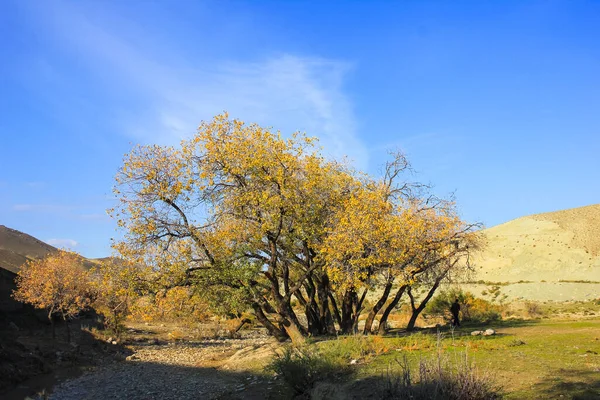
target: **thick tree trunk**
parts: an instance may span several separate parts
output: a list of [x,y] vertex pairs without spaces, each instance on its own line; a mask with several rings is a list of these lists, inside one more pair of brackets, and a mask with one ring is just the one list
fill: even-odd
[[396,307],[408,285],[404,285],[399,288],[396,294],[392,300],[385,309],[380,319],[378,330],[378,334],[382,335],[386,333],[386,326],[388,317],[392,310]]
[[306,341],[306,334],[299,329],[299,326],[284,318],[281,318],[281,322],[287,334],[291,340],[293,344],[304,344]]
[[351,289],[345,291],[342,301],[341,319],[340,330],[342,334],[348,334],[352,333],[354,322],[353,318],[354,300],[356,296],[355,290]]
[[336,323],[337,323],[339,328],[341,329],[342,322],[341,318],[341,314],[334,296],[333,293],[329,292],[328,295],[330,301],[332,314]]
[[276,326],[267,318],[259,304],[254,302],[252,305],[255,315],[258,321],[266,328],[269,333],[276,338],[279,342],[283,342],[290,338],[286,331]]
[[415,300],[409,287],[408,294],[410,298],[411,302],[412,315],[407,325],[406,330],[410,331],[414,330],[417,318],[424,309],[429,301],[432,297],[439,286],[443,277],[436,279],[434,284],[425,297],[421,302],[418,307],[415,307]]
[[364,331],[363,329],[363,334],[367,334],[371,333],[373,323],[377,314],[384,305],[388,298],[392,287],[392,281],[388,281],[384,288],[384,292],[380,298],[370,311],[365,322]]
[[327,334],[334,335],[336,332],[334,323],[329,306],[329,294],[330,290],[329,283],[329,279],[327,275],[323,274],[317,283],[317,294],[320,305],[320,314],[321,334]]
[[311,335],[316,336],[323,333],[323,327],[321,323],[319,306],[316,299],[316,288],[313,279],[309,276],[304,286],[307,294],[308,299],[305,305],[305,314],[307,319],[308,325],[308,331]]

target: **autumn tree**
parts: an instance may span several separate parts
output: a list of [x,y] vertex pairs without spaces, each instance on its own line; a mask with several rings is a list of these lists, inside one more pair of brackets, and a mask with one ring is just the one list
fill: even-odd
[[90,287],[94,294],[94,300],[92,304],[95,310],[103,316],[105,320],[105,326],[109,327],[118,337],[121,333],[122,322],[129,312],[132,301],[144,292],[146,285],[143,278],[145,272],[143,268],[129,264],[123,260],[115,259],[108,259],[103,261],[98,265],[91,269],[90,274],[91,278],[90,283]]
[[426,231],[435,221],[428,224],[425,210],[418,214],[412,186],[399,180],[406,165],[403,156],[396,154],[382,180],[372,179],[337,162],[325,160],[314,147],[314,140],[298,133],[286,140],[277,133],[254,124],[247,125],[224,114],[201,124],[196,135],[177,148],[158,146],[138,146],[126,157],[117,177],[116,193],[121,203],[112,213],[126,233],[124,239],[115,246],[121,255],[135,265],[145,265],[150,271],[147,281],[159,286],[196,285],[218,293],[226,293],[232,307],[251,307],[257,320],[277,339],[300,341],[307,335],[346,333],[356,329],[366,296],[382,279],[391,285],[401,276],[409,283],[429,264],[422,261],[422,250],[450,231],[441,229],[429,235]]
[[[444,280],[450,280],[454,277],[464,276],[472,271],[468,261],[469,255],[480,246],[479,224],[469,224],[460,219],[456,210],[454,202],[441,199],[435,196],[428,196],[412,200],[411,206],[407,208],[412,223],[406,225],[412,228],[412,243],[407,250],[409,254],[408,261],[405,268],[398,270],[396,276],[401,277],[397,281],[395,293],[391,299],[386,305],[379,320],[378,333],[384,333],[387,325],[387,319],[405,294],[409,297],[412,313],[406,328],[412,330],[418,316]],[[426,292],[416,305],[415,287]]]
[[30,261],[19,271],[16,280],[17,289],[12,296],[19,301],[30,304],[39,309],[45,309],[52,326],[52,334],[55,339],[55,333],[53,317],[56,313],[66,322],[68,339],[70,342],[70,331],[68,321],[90,305],[93,296],[88,283],[88,274],[83,265],[83,258],[76,253],[65,250],[60,250],[42,259]]

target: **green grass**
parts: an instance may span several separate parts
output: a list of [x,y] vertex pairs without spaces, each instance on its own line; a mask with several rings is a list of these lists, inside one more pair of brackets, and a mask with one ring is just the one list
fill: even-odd
[[564,398],[593,399],[600,398],[600,319],[591,319],[583,321],[559,321],[547,320],[525,321],[503,321],[491,326],[498,331],[498,335],[486,337],[469,335],[475,327],[467,327],[451,332],[445,329],[440,336],[434,333],[419,333],[403,336],[379,338],[345,337],[317,343],[321,351],[339,355],[342,359],[358,360],[355,376],[361,379],[382,375],[398,364],[397,360],[405,356],[415,367],[423,358],[430,358],[441,352],[449,359],[459,359],[466,353],[481,372],[491,375],[492,379],[503,387],[506,399],[524,399],[557,398],[562,394]]

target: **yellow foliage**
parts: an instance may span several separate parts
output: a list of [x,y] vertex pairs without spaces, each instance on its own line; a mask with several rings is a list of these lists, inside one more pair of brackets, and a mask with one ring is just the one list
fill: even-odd
[[187,287],[176,287],[168,290],[162,291],[152,297],[146,296],[138,298],[131,307],[131,317],[136,320],[141,320],[146,322],[157,321],[165,321],[176,320],[182,322],[197,322],[206,320],[210,315],[206,302],[202,300],[200,296]]
[[55,313],[59,313],[65,320],[74,316],[90,305],[92,296],[88,283],[88,275],[83,266],[83,258],[76,253],[60,249],[57,253],[51,254],[43,259],[28,262],[19,272],[16,279],[17,289],[13,294],[14,298],[19,301],[31,304],[36,308],[47,309],[49,317]]

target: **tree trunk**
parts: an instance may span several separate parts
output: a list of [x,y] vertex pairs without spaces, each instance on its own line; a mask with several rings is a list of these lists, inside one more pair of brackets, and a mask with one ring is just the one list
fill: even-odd
[[354,299],[356,296],[355,290],[351,289],[345,292],[342,300],[341,321],[340,330],[342,334],[348,334],[352,333],[352,329],[354,324],[353,317],[353,309]]
[[436,279],[434,284],[417,308],[415,305],[414,298],[409,287],[408,294],[411,300],[412,315],[407,325],[406,330],[410,331],[414,330],[415,324],[417,319],[420,314],[424,309],[429,301],[432,297],[436,290],[439,286],[443,277]]
[[53,309],[50,309],[48,313],[48,317],[51,324],[52,335],[52,339],[54,340],[56,339],[55,326],[53,316]]
[[392,310],[396,307],[408,285],[404,285],[399,288],[395,296],[385,309],[380,319],[378,330],[379,335],[385,334],[386,330],[386,326],[388,317]]
[[267,329],[269,333],[276,338],[279,342],[283,342],[290,338],[288,334],[287,334],[285,330],[281,329],[276,326],[267,318],[259,304],[254,302],[252,305],[255,315],[258,321]]
[[339,325],[337,326],[341,328],[342,322],[341,319],[341,314],[338,307],[333,293],[329,291],[328,296],[330,301],[331,307],[331,312],[334,318],[334,321]]
[[305,305],[305,314],[307,319],[308,325],[308,332],[312,335],[316,336],[323,333],[323,327],[321,323],[320,315],[319,306],[316,299],[316,289],[315,285],[311,276],[309,276],[306,281],[304,286],[307,294],[308,299]]
[[387,300],[389,296],[392,287],[392,283],[390,280],[385,286],[383,294],[377,302],[370,311],[365,322],[364,331],[363,329],[363,334],[367,334],[371,333],[373,323],[377,314],[383,306]]
[[323,334],[328,333],[326,334],[334,335],[336,332],[334,323],[329,306],[329,296],[330,290],[329,283],[329,279],[327,275],[323,274],[321,278],[317,282],[317,295],[320,305],[320,319],[322,331],[320,332]]
[[362,295],[361,294],[360,300],[356,295],[354,298],[354,306],[353,304],[354,309],[352,319],[353,317],[352,333],[354,334],[358,333],[358,330],[359,318],[362,311],[362,306],[368,292],[368,288],[365,288]]
[[298,326],[285,318],[281,318],[281,322],[287,334],[291,340],[294,345],[303,345],[306,341],[306,335],[300,330]]
[[251,322],[251,320],[247,318],[244,318],[243,320],[242,318],[236,328],[231,331],[234,333],[240,332],[239,331],[244,325]]

